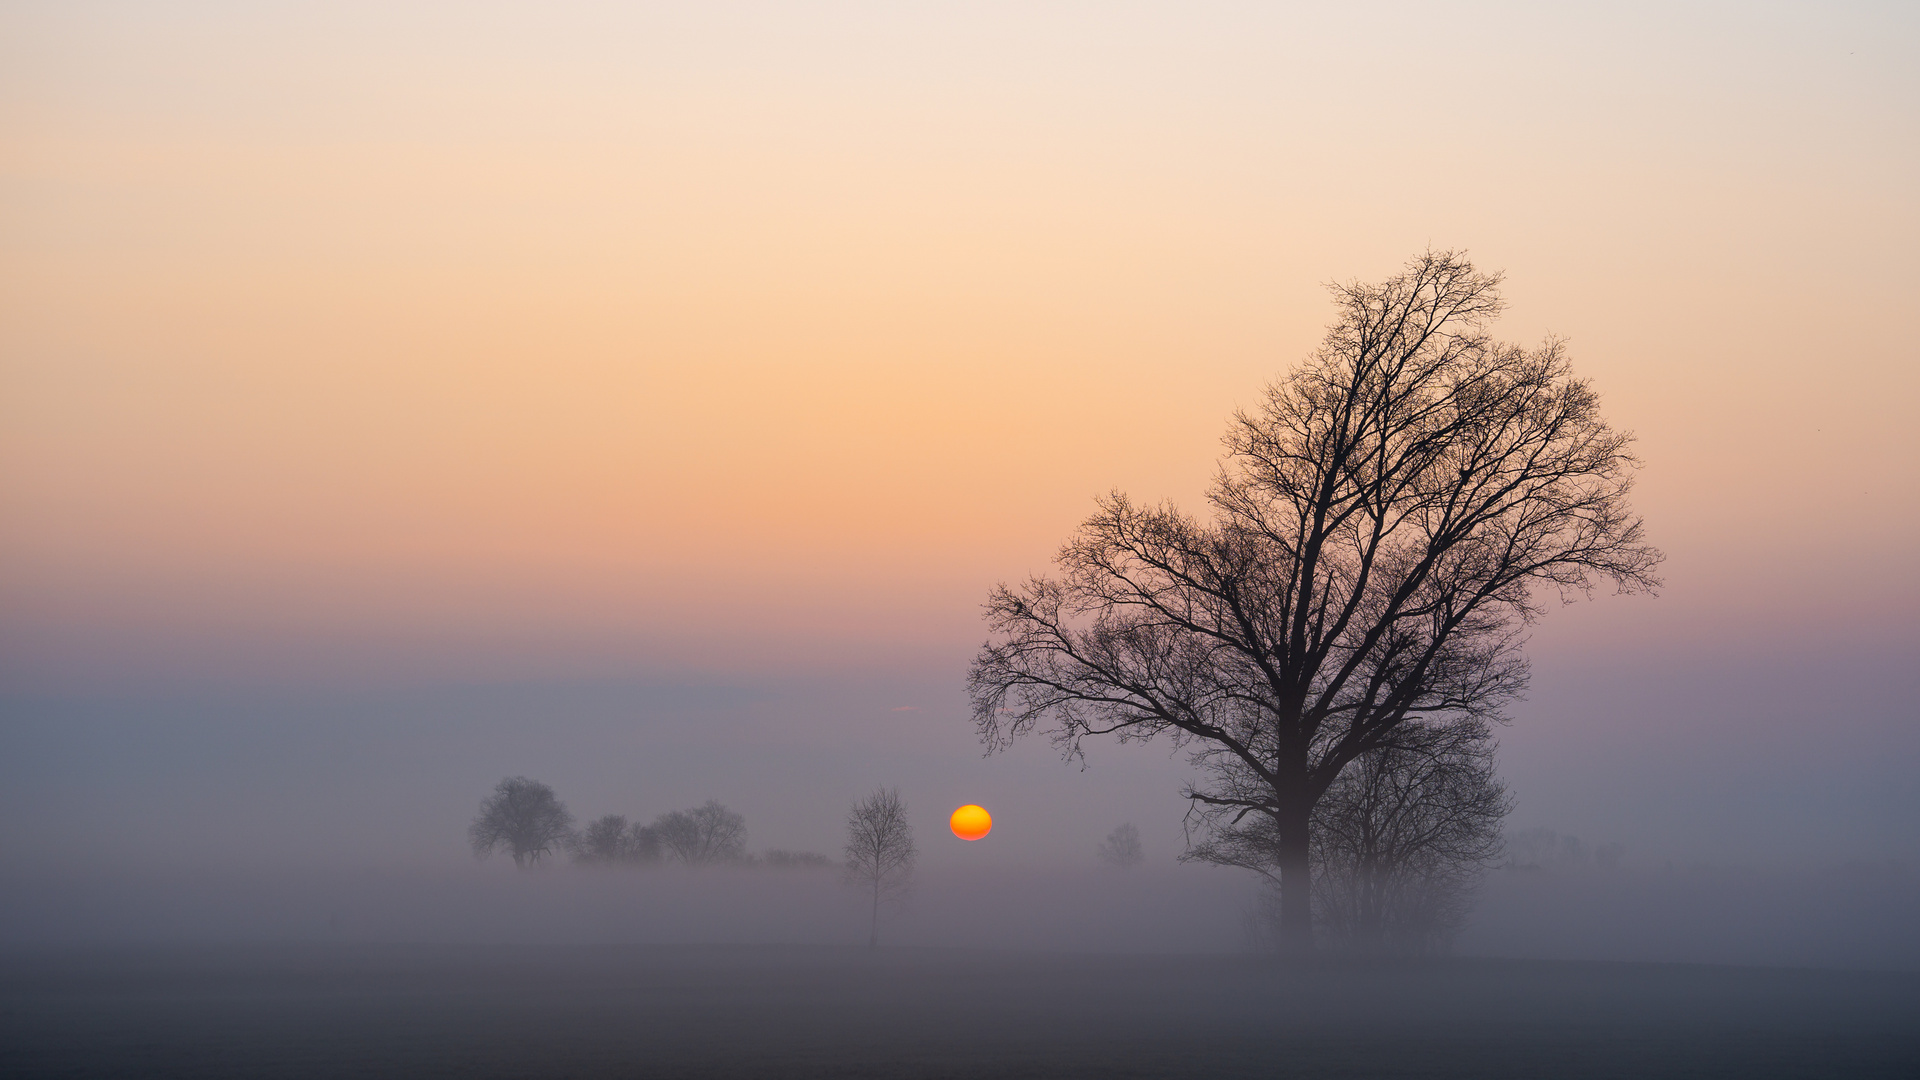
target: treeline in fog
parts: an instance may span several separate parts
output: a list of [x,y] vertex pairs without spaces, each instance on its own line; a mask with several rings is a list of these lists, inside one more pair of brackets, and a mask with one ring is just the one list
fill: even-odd
[[833,869],[838,865],[824,854],[773,849],[757,855],[748,853],[745,817],[712,799],[697,807],[663,813],[647,824],[618,814],[605,814],[576,829],[576,818],[549,785],[521,776],[504,778],[484,801],[468,832],[474,854],[482,859],[497,852],[510,856],[516,866],[529,867],[564,854],[577,863],[609,866],[675,862],[690,866],[755,865],[781,869]]
[[[774,849],[755,857],[746,851],[746,819],[714,799],[691,809],[663,813],[650,824],[632,823],[617,813],[602,816],[575,830],[574,817],[550,786],[521,776],[504,778],[483,802],[468,832],[475,855],[482,858],[504,850],[520,868],[533,867],[560,850],[570,853],[576,864],[633,865],[671,861],[689,866],[740,865],[802,870],[841,869],[845,883],[860,890],[870,902],[867,944],[876,946],[882,914],[902,907],[911,890],[918,853],[905,805],[896,789],[881,788],[855,802],[848,811],[843,865],[817,853]],[[1132,865],[1140,857],[1137,835],[1128,824],[1109,837],[1102,855],[1121,865]]]

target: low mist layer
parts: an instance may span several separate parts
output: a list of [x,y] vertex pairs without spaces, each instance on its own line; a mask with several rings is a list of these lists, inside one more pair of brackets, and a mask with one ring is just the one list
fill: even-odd
[[[176,871],[51,873],[17,865],[0,872],[0,945],[13,948],[84,944],[238,943],[761,944],[863,945],[869,928],[861,895],[843,883],[837,868],[552,866],[523,872],[497,862],[439,871]],[[1489,872],[1456,953],[1472,956],[1920,969],[1920,931],[1910,916],[1920,905],[1920,872],[1901,864],[1850,864],[1815,870],[1663,865],[1573,869],[1505,868]],[[906,905],[882,916],[881,944],[1054,952],[1264,952],[1260,891],[1243,875],[1217,868],[1171,865],[1161,867],[922,872]]]

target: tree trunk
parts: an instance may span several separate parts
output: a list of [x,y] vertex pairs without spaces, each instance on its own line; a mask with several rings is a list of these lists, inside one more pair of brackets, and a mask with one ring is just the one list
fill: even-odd
[[1283,810],[1279,820],[1280,842],[1279,858],[1281,905],[1278,937],[1281,951],[1289,955],[1304,955],[1312,951],[1313,939],[1309,845],[1309,825],[1312,808],[1301,799],[1300,805]]
[[874,882],[871,914],[869,948],[877,948],[877,930],[878,912],[880,901],[880,887],[877,875]]

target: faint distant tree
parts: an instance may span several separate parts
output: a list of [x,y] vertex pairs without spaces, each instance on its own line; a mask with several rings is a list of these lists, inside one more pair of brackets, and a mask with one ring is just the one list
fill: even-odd
[[[1342,948],[1365,953],[1427,954],[1445,951],[1465,922],[1480,875],[1502,852],[1500,825],[1512,802],[1494,770],[1494,741],[1484,722],[1469,720],[1443,724],[1408,724],[1395,746],[1365,753],[1343,772],[1316,806],[1314,820],[1314,900],[1316,921],[1325,937]],[[1269,823],[1252,817],[1243,826],[1214,830],[1207,843],[1188,857],[1256,869],[1275,883]]]
[[877,946],[877,928],[883,905],[901,903],[910,888],[917,852],[905,806],[896,789],[881,788],[854,803],[848,814],[845,853],[845,878],[849,885],[860,889],[870,900],[870,947]]
[[1314,845],[1316,920],[1331,940],[1357,951],[1421,954],[1444,952],[1466,921],[1480,876],[1502,852],[1500,825],[1513,802],[1494,772],[1494,741],[1484,721],[1468,720],[1447,724],[1411,724],[1396,745],[1367,753],[1340,775],[1316,808]]
[[1505,865],[1507,869],[1526,871],[1542,870],[1561,871],[1584,869],[1591,866],[1604,870],[1618,869],[1625,853],[1624,845],[1617,843],[1600,843],[1591,848],[1577,836],[1558,833],[1551,829],[1537,827],[1518,830],[1508,834],[1505,843],[1507,857]]
[[1139,864],[1144,858],[1137,829],[1132,823],[1123,823],[1112,831],[1098,847],[1098,857],[1106,864],[1122,868],[1130,868]]
[[1573,372],[1563,343],[1551,339],[1534,348],[1496,341],[1486,328],[1502,308],[1498,275],[1478,271],[1458,252],[1428,252],[1382,283],[1335,286],[1337,317],[1318,350],[1268,389],[1258,408],[1234,416],[1204,519],[1109,494],[1056,556],[1057,574],[993,590],[986,606],[991,636],[970,670],[973,720],[991,749],[1045,726],[1069,755],[1094,736],[1136,741],[1163,735],[1191,751],[1204,779],[1184,792],[1204,827],[1232,833],[1260,819],[1280,881],[1280,936],[1288,952],[1312,948],[1311,831],[1316,804],[1363,755],[1398,747],[1406,724],[1496,718],[1526,683],[1523,630],[1554,599],[1576,599],[1604,581],[1627,593],[1653,588],[1659,555],[1627,501],[1636,465],[1629,434],[1607,424],[1595,389]]
[[575,836],[572,849],[575,862],[599,864],[612,864],[630,861],[628,820],[622,815],[605,815],[591,822]]
[[1562,835],[1551,829],[1535,827],[1510,832],[1506,838],[1507,868],[1525,870],[1573,867],[1584,863],[1587,857],[1586,846],[1577,836]]
[[651,827],[664,853],[686,864],[696,866],[741,860],[745,855],[746,831],[744,818],[715,800],[710,800],[701,806],[685,811],[676,811],[660,816]]
[[652,825],[645,825],[636,821],[629,828],[625,843],[626,856],[632,861],[642,863],[659,862],[663,857],[663,846],[658,829]]
[[529,866],[569,842],[573,818],[548,785],[518,776],[503,779],[483,802],[480,812],[469,828],[469,836],[476,856],[485,857],[497,849],[507,850],[517,866]]
[[765,852],[761,858],[762,864],[772,869],[832,869],[835,864],[828,856],[814,852],[799,852],[780,849],[772,849]]

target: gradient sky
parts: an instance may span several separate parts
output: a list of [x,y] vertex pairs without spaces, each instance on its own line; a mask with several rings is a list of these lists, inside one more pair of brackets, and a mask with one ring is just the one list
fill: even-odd
[[[876,781],[919,785],[929,828],[957,801],[1030,805],[1035,835],[1077,852],[1124,813],[1170,852],[1180,814],[1164,752],[1108,750],[1086,774],[1060,768],[1042,744],[982,763],[959,694],[988,586],[1037,571],[1104,490],[1198,505],[1229,413],[1312,349],[1332,315],[1325,282],[1381,279],[1430,244],[1509,273],[1504,337],[1562,336],[1646,461],[1635,502],[1669,560],[1660,598],[1605,599],[1550,614],[1534,638],[1535,689],[1504,739],[1517,816],[1666,858],[1920,857],[1920,569],[1920,374],[1912,312],[1920,283],[1920,21],[1912,5],[642,4],[8,4],[0,9],[0,657],[9,798],[45,816],[51,837],[5,841],[36,853],[175,843],[185,831],[126,819],[212,822],[217,804],[247,800],[316,849],[350,852],[383,811],[415,814],[388,854],[431,848],[502,772],[538,772],[575,799],[644,816],[714,794],[746,809],[768,841],[832,849],[843,803]],[[229,826],[207,852],[267,842]]]

